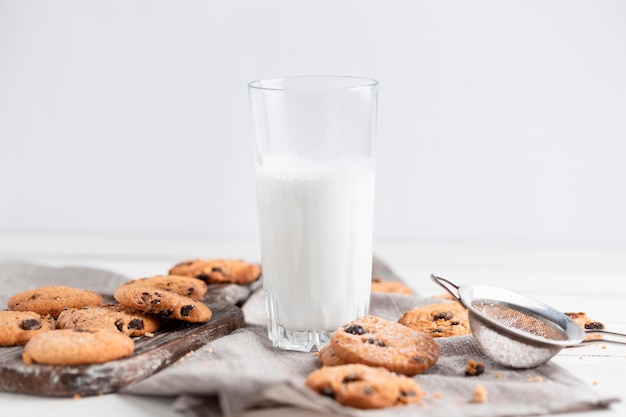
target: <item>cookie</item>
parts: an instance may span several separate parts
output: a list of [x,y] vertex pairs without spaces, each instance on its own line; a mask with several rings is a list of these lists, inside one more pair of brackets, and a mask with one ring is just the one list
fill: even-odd
[[115,292],[114,297],[118,303],[129,308],[180,320],[191,322],[208,322],[212,315],[211,311],[203,302],[165,290],[155,288],[136,285],[121,285]]
[[[605,328],[604,324],[591,318],[584,312],[566,312],[564,314],[571,318],[575,322],[581,327],[585,330],[602,330]],[[593,340],[602,339],[603,336],[600,334],[589,334],[585,336],[585,340]]]
[[171,268],[169,272],[170,275],[179,275],[193,277],[200,279],[210,284],[219,283],[233,283],[242,285],[251,283],[260,277],[261,273],[261,267],[255,264],[248,263],[242,260],[226,259],[210,260],[197,259],[182,262]]
[[14,311],[32,311],[43,315],[49,314],[56,319],[64,308],[80,308],[91,305],[100,305],[104,302],[102,296],[90,290],[80,289],[70,287],[53,285],[55,286],[46,286],[35,289],[25,291],[12,296],[8,301],[8,309]]
[[169,275],[167,276],[156,276],[132,280],[125,283],[122,285],[130,285],[147,286],[167,290],[182,295],[187,296],[195,300],[203,300],[207,292],[207,284],[203,281],[199,279],[187,276]]
[[134,350],[134,342],[130,337],[117,331],[98,329],[91,330],[81,329],[64,329],[37,334],[25,346],[22,356],[23,362],[27,364],[37,363],[55,365],[79,365],[103,363],[130,355]]
[[338,357],[335,353],[332,348],[332,344],[330,343],[325,344],[320,350],[318,354],[318,359],[321,366],[334,366],[347,364]]
[[384,367],[391,371],[408,375],[413,375],[421,373],[435,364],[439,357],[439,347],[432,337],[425,333],[416,331],[392,321],[371,315],[353,321],[338,329],[334,332],[330,342],[333,351],[342,361],[351,364],[355,363],[378,367]]
[[408,287],[402,283],[398,281],[387,281],[382,278],[378,277],[372,277],[371,290],[373,292],[404,294],[408,295],[412,294],[412,290]]
[[55,323],[53,317],[49,315],[41,315],[35,312],[17,311],[0,311],[0,346],[13,346],[26,344],[31,338],[37,334],[55,329]]
[[434,337],[444,337],[457,336],[471,334],[467,309],[457,302],[443,303],[433,304],[415,308],[403,314],[398,321],[401,324],[418,331],[427,333]]
[[419,403],[424,393],[416,381],[403,375],[396,375],[383,368],[376,368],[358,364],[350,364],[332,367],[324,367],[309,374],[305,382],[306,386],[318,393],[332,398],[342,405],[362,409],[377,409],[405,405],[413,403]]
[[139,336],[157,331],[160,327],[161,323],[161,319],[157,316],[128,308],[117,304],[107,304],[109,305],[84,307],[83,309],[65,309],[59,316],[57,320],[57,328],[62,329],[107,329],[121,332],[129,336]]

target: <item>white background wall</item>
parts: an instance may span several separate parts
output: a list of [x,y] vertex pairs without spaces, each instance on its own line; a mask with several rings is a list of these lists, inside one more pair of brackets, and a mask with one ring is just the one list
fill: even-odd
[[622,1],[350,1],[237,0],[205,1],[0,1],[0,233],[69,233],[211,237],[254,237],[257,233],[252,131],[245,85],[253,79],[283,75],[336,74],[374,77],[380,81],[375,239],[446,242],[626,245],[626,3]]

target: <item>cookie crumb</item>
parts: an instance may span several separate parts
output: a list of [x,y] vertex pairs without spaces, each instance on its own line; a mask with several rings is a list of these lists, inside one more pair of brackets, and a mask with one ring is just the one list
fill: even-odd
[[437,392],[433,394],[433,398],[436,399],[440,399],[442,397],[441,393]]
[[151,332],[148,332],[144,334],[145,337],[152,338],[156,335],[155,334]]
[[596,380],[595,379],[592,383],[592,385],[596,386],[597,385],[600,383]]
[[486,387],[482,384],[479,384],[475,386],[472,399],[471,402],[474,403],[485,403],[487,400],[487,391]]
[[209,347],[210,348],[205,349],[205,352],[209,353],[213,353],[213,348]]
[[539,382],[543,381],[543,378],[540,376],[533,376],[529,374],[527,376],[527,381],[530,382]]
[[485,372],[485,366],[483,362],[478,362],[476,361],[472,358],[470,358],[467,363],[465,369],[465,375],[468,376],[477,376]]
[[82,397],[78,394],[74,394],[72,397],[73,400],[80,400]]
[[495,374],[494,372],[494,378],[500,378],[500,374],[496,372]]

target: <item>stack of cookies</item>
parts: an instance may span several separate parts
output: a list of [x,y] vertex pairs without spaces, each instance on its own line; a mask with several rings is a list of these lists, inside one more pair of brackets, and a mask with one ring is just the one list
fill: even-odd
[[261,272],[259,266],[238,260],[220,260],[185,261],[171,268],[168,274],[131,280],[117,288],[114,294],[115,304],[105,304],[102,296],[90,290],[56,285],[37,288],[13,295],[8,301],[8,311],[0,311],[0,346],[14,346],[25,345],[22,357],[25,363],[39,363],[61,365],[76,365],[102,363],[130,355],[134,350],[133,337],[153,335],[161,327],[163,320],[176,320],[193,323],[206,323],[212,318],[212,312],[203,301],[209,285],[216,282],[247,283],[259,279]]
[[417,381],[409,377],[423,372],[437,362],[440,352],[438,345],[430,335],[379,317],[368,315],[346,324],[334,332],[330,342],[319,351],[319,360],[322,368],[310,374],[305,384],[320,394],[332,397],[340,404],[365,409],[397,406],[420,402],[423,392]]

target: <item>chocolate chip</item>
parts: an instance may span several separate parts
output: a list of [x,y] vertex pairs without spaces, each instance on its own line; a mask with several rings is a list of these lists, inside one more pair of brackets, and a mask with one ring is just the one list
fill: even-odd
[[407,391],[401,391],[401,395],[407,397],[412,397],[416,395],[415,391],[411,390]]
[[600,322],[592,322],[588,323],[585,323],[584,328],[590,330],[600,329],[604,329],[604,325]]
[[172,310],[165,310],[161,312],[161,316],[162,315],[166,317],[168,317],[172,315]]
[[324,387],[320,392],[321,395],[327,396],[334,399],[335,397],[335,392],[329,387]]
[[150,301],[151,299],[152,298],[150,293],[144,292],[141,295],[141,299],[143,303],[146,303]]
[[30,300],[36,300],[39,296],[39,294],[33,294],[30,298]]
[[444,333],[444,330],[440,328],[436,328],[432,330],[431,329],[431,333]]
[[211,270],[211,272],[219,273],[224,274],[224,272],[222,268],[218,267],[213,267]]
[[143,320],[139,319],[132,319],[129,323],[127,327],[130,330],[143,330],[144,328],[144,324]]
[[355,335],[361,335],[366,333],[366,330],[360,325],[350,325],[344,329],[345,331],[346,332]]
[[364,386],[366,387],[363,387],[362,391],[364,394],[369,396],[374,394],[374,392],[372,388],[368,386]]
[[442,320],[450,320],[454,317],[454,313],[450,311],[442,311],[444,312],[439,312],[434,315],[433,317],[433,321]]
[[347,375],[343,378],[342,383],[348,383],[355,382],[361,380],[361,378],[356,374],[350,374],[348,375]]
[[411,358],[412,361],[424,363],[425,362],[427,362],[424,358],[416,356],[415,356]]
[[154,300],[150,301],[150,304],[155,305],[160,305],[161,301],[160,299],[152,299]]
[[41,328],[41,323],[39,320],[33,319],[25,319],[27,320],[23,320],[20,324],[20,328],[23,330],[37,330]]
[[206,273],[203,273],[196,275],[196,278],[200,279],[204,281],[209,281],[210,278],[209,275],[205,274]]
[[367,343],[371,344],[375,344],[381,347],[385,347],[385,344],[381,340],[373,338],[368,338],[367,341]]
[[189,287],[191,288],[188,288],[187,295],[189,296],[193,295],[195,289],[193,287]]
[[181,316],[186,317],[190,315],[194,307],[193,305],[185,305],[187,306],[183,306],[180,311]]
[[118,331],[122,332],[123,330],[123,326],[124,324],[122,319],[119,319],[114,322],[116,323],[114,323]]
[[452,325],[459,325],[460,323],[459,321],[455,320],[450,323]]

